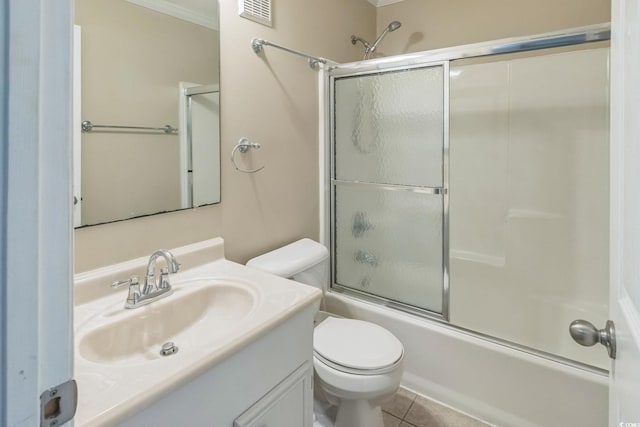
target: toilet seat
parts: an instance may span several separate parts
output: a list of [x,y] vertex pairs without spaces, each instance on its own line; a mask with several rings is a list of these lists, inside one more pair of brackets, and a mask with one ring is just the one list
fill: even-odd
[[403,359],[403,347],[399,340],[389,331],[374,323],[358,320],[329,317],[314,328],[314,356],[320,361],[330,367],[342,372],[359,375],[379,375],[392,372]]

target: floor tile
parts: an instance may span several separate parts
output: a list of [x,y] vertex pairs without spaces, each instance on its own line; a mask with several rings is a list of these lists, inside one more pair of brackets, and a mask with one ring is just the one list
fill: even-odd
[[383,421],[384,427],[399,427],[401,422],[401,419],[397,418],[390,414],[386,412],[383,412]]
[[416,394],[405,389],[401,387],[391,400],[383,405],[382,409],[398,418],[403,419],[407,413],[411,404],[416,397]]
[[487,424],[432,401],[418,396],[410,408],[407,414],[404,418],[405,421],[418,427],[487,427]]

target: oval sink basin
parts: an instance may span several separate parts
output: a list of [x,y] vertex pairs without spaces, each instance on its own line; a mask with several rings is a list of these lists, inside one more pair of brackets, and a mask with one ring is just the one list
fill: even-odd
[[174,293],[163,299],[142,307],[133,309],[116,308],[107,315],[91,321],[82,328],[88,331],[85,336],[80,337],[78,350],[81,356],[90,361],[100,363],[142,363],[177,355],[163,356],[159,352],[164,343],[171,341],[179,348],[179,352],[188,352],[200,347],[214,344],[215,340],[232,332],[233,326],[249,316],[257,305],[257,294],[249,285],[199,279],[173,284]]

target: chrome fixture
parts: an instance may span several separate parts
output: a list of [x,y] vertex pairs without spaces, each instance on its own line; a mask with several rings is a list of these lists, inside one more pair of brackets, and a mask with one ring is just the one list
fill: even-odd
[[[161,290],[170,289],[168,274],[171,273],[177,273],[181,265],[176,260],[172,253],[167,250],[156,250],[150,257],[148,262],[144,286],[142,291],[144,295],[147,295],[155,289]],[[158,281],[155,280],[155,271],[156,261],[158,257],[162,257],[166,260],[167,268],[161,268],[161,275]]]
[[400,28],[402,24],[398,21],[392,21],[383,31],[374,42],[373,44],[368,43],[368,42],[360,37],[353,35],[351,37],[351,42],[354,46],[358,42],[362,43],[365,48],[364,60],[370,59],[371,54],[375,52],[379,45],[387,34],[387,33],[392,32]]
[[369,230],[375,228],[369,221],[365,212],[357,212],[354,216],[352,226],[352,235],[357,238],[361,237]]
[[76,380],[70,379],[63,383],[55,386],[44,391],[40,396],[40,423],[35,425],[52,427],[65,425],[74,418],[77,410],[78,396],[78,389]]
[[105,129],[128,130],[143,131],[147,131],[162,132],[166,134],[173,134],[178,132],[178,128],[175,128],[168,124],[162,127],[152,127],[134,126],[112,125],[96,125],[91,122],[92,121],[84,120],[81,125],[83,132],[90,132],[97,128]]
[[[113,282],[111,286],[115,288],[125,285],[129,285],[129,290],[125,305],[125,309],[131,309],[146,305],[165,297],[171,295],[173,291],[169,281],[169,274],[175,273],[179,270],[180,265],[176,260],[172,253],[167,250],[156,250],[150,257],[147,267],[144,286],[140,289],[139,278],[134,275],[126,280]],[[159,278],[156,282],[155,275],[156,259],[163,256],[168,266],[161,268]]]
[[263,39],[255,38],[251,41],[252,50],[257,54],[260,54],[263,50],[263,46],[269,46],[277,48],[293,54],[307,58],[309,65],[312,69],[316,70],[319,63],[326,64],[327,62],[326,58],[312,56],[302,52],[280,45],[273,43]]
[[367,51],[369,50],[371,46],[370,45],[367,41],[362,38],[358,36],[352,35],[351,38],[351,43],[354,45],[358,42],[362,43],[365,48],[366,52]]
[[439,194],[447,195],[447,190],[442,187],[420,187],[404,185],[390,184],[382,184],[359,181],[349,181],[337,179],[331,179],[331,184],[338,186],[357,186],[361,188],[363,185],[372,189],[377,189],[393,191],[403,191],[424,194],[441,195]]
[[605,346],[611,359],[616,359],[616,340],[614,323],[610,320],[607,321],[604,329],[599,330],[590,322],[583,320],[574,320],[569,327],[569,331],[572,338],[579,344],[585,346],[592,346],[599,343]]
[[252,149],[260,149],[261,145],[258,143],[253,143],[243,136],[239,141],[233,149],[231,153],[231,160],[236,170],[246,173],[255,173],[260,171],[265,168],[262,166],[256,169],[244,169],[239,167],[236,162],[235,158],[236,152],[245,153]]
[[113,288],[117,288],[124,285],[128,285],[128,295],[125,304],[125,308],[135,308],[139,301],[141,296],[138,276],[133,275],[128,279],[120,281],[113,282],[111,286]]
[[160,353],[163,356],[168,356],[177,353],[179,349],[178,348],[174,343],[169,341],[163,344]]
[[361,250],[358,250],[354,255],[354,260],[361,263],[368,264],[373,267],[377,267],[378,265],[378,261],[377,257],[369,252]]

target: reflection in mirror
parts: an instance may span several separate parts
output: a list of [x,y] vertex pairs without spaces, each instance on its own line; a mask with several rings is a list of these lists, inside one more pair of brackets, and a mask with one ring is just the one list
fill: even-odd
[[185,82],[180,82],[180,127],[186,131],[181,133],[180,142],[181,178],[181,207],[186,208],[220,202],[220,185],[211,185],[212,182],[218,182],[220,175],[220,156],[219,141],[212,141],[212,138],[217,138],[220,133],[219,124],[220,101],[218,85],[201,85]]
[[[74,126],[79,129],[82,121],[91,121],[93,129],[77,133],[74,144],[81,161],[74,166],[74,173],[79,175],[73,192],[78,202],[75,209],[74,226],[91,225],[220,202],[219,85],[219,42],[217,1],[169,0],[75,0],[76,21],[81,33],[75,56],[81,62],[80,73],[75,73],[74,82],[81,94],[80,111],[76,116]],[[166,125],[179,129],[174,132],[148,129],[106,128],[99,125],[162,128]]]

